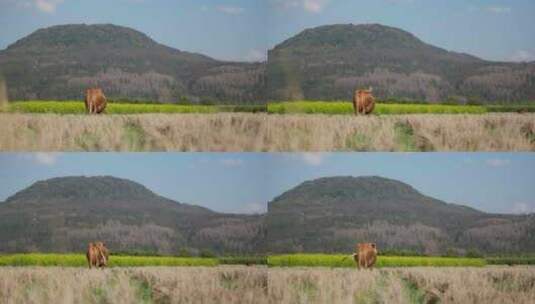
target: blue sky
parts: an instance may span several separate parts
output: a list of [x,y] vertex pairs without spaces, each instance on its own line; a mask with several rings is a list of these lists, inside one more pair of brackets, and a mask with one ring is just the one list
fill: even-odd
[[182,202],[200,205],[217,211],[226,212],[252,213],[265,211],[268,202],[278,195],[307,180],[328,176],[365,176],[376,175],[395,179],[408,183],[424,194],[452,203],[464,204],[487,212],[514,213],[535,212],[535,154],[531,153],[322,153],[283,154],[273,153],[71,153],[61,154],[39,153],[1,153],[0,160],[0,201],[38,180],[61,176],[98,175],[108,175],[130,179],[142,184],[160,195]]
[[203,53],[219,59],[252,61],[265,59],[267,49],[307,28],[333,23],[378,23],[398,27],[411,32],[426,42],[451,50],[466,52],[490,60],[523,61],[535,60],[535,0],[350,0],[149,0],[0,0],[0,45],[1,49],[39,28],[53,25],[71,23],[110,23],[132,27],[146,33],[159,42],[183,50]]

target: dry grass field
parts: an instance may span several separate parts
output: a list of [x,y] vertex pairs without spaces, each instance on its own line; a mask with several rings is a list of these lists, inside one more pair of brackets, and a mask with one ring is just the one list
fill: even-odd
[[535,295],[535,270],[532,266],[519,267],[456,268],[435,268],[431,267],[413,268],[396,268],[358,271],[354,269],[324,268],[270,268],[268,275],[269,296],[271,303],[281,303],[286,304],[293,303],[392,303],[498,303],[502,304],[513,303],[534,303]]
[[0,113],[0,151],[215,151],[287,152],[302,151],[513,151],[535,151],[535,113],[473,114],[426,114],[355,117],[347,115],[299,114],[274,115],[243,113],[109,115],[97,116],[74,115]]
[[360,271],[353,268],[277,268],[234,266],[214,267],[158,267],[97,269],[48,267],[0,267],[0,297],[3,303],[167,303],[267,303],[271,304],[318,303],[502,303],[532,303],[535,298],[535,269],[531,266],[468,268],[455,267],[451,268],[422,267],[404,268],[388,268]]
[[265,144],[257,134],[266,134],[268,126],[267,116],[247,113],[219,113],[215,114],[153,114],[89,116],[83,115],[33,114],[0,114],[0,150],[5,151],[192,151],[261,151]]
[[257,304],[268,303],[267,294],[267,267],[228,266],[218,267],[157,267],[135,268],[113,268],[102,270],[82,268],[36,267],[0,267],[0,302],[8,304],[23,303],[154,303],[246,303]]

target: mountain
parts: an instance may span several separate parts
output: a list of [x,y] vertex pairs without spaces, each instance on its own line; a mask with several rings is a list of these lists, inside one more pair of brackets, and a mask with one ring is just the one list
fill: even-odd
[[410,33],[396,28],[375,24],[341,24],[322,26],[306,30],[276,46],[268,52],[267,75],[266,74],[268,99],[281,100],[310,99],[315,100],[349,100],[357,87],[373,87],[375,95],[381,99],[406,99],[410,100],[474,102],[506,102],[535,100],[535,62],[527,63],[511,63],[486,61],[467,54],[452,52],[427,44]]
[[452,250],[462,253],[471,250],[487,253],[508,253],[531,252],[535,250],[535,216],[489,214],[464,206],[446,203],[422,194],[410,186],[399,181],[377,177],[328,177],[305,182],[275,198],[268,205],[268,212],[266,218],[267,239],[266,243],[270,252],[351,252],[357,242],[371,241],[376,242],[381,250],[407,250],[433,254],[440,254]]
[[87,87],[100,86],[111,99],[147,100],[165,102],[219,103],[263,103],[267,100],[319,99],[324,100],[350,100],[355,88],[372,86],[376,96],[382,99],[471,102],[484,103],[526,101],[535,100],[535,62],[523,63],[491,62],[466,54],[452,52],[427,44],[406,31],[377,24],[350,25],[328,25],[306,30],[276,46],[268,52],[268,63],[223,62],[203,55],[181,51],[159,44],[144,34],[129,28],[108,24],[86,25],[70,24],[40,29],[0,51],[0,70],[7,82],[10,100],[45,99],[61,100],[82,98]]
[[356,242],[369,241],[377,242],[380,250],[406,250],[432,254],[442,254],[449,251],[464,253],[473,249],[486,254],[529,253],[535,251],[535,215],[516,215],[490,214],[461,205],[451,204],[423,195],[410,186],[399,181],[377,177],[330,177],[307,181],[273,199],[268,205],[267,215],[222,214],[202,207],[177,202],[158,195],[138,183],[109,176],[93,177],[62,177],[39,181],[0,202],[0,253],[15,252],[79,252],[85,250],[88,242],[103,239],[114,252],[138,252],[168,254],[176,254],[185,249],[194,252],[209,251],[219,254],[241,254],[307,252],[351,252]]
[[222,214],[197,206],[179,203],[156,194],[139,184],[128,180],[104,176],[100,177],[63,177],[40,181],[8,198],[5,202],[0,203],[0,252],[19,252],[32,251],[55,252],[68,252],[85,250],[88,242],[94,240],[104,240],[113,251],[140,252],[155,252],[163,254],[175,254],[184,249],[195,251],[207,250],[217,253],[249,254],[256,252],[261,245],[264,233],[262,216],[254,215]]
[[4,75],[8,86],[9,98],[13,100],[38,99],[82,99],[86,87],[101,86],[108,98],[170,102],[185,101],[192,102],[237,103],[260,103],[263,91],[264,63],[252,63],[223,62],[198,54],[181,51],[159,44],[144,34],[129,28],[108,24],[88,25],[87,24],[55,26],[41,29],[17,41],[0,52],[0,73]]

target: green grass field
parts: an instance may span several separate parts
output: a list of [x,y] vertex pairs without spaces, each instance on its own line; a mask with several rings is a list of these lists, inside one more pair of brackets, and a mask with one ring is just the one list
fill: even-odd
[[[459,105],[424,104],[385,104],[377,103],[373,113],[381,115],[396,114],[421,114],[425,113],[440,114],[482,114],[487,113],[487,109],[483,106]],[[312,101],[298,101],[292,102],[272,103],[268,104],[268,113],[277,114],[296,114],[300,113],[309,114],[353,114],[353,108],[351,103],[342,101],[336,102]]]
[[232,256],[230,257],[222,257],[218,258],[219,263],[225,265],[267,265],[267,257],[263,256],[242,256],[244,257],[236,256]]
[[[267,107],[262,105],[189,105],[173,104],[137,103],[109,102],[106,110],[106,114],[131,114],[154,113],[209,113],[232,112],[245,112],[250,113],[267,112],[273,114],[353,114],[352,103],[345,101],[336,101],[332,102],[322,101],[293,101],[289,102],[268,103]],[[402,114],[481,114],[495,112],[535,112],[535,104],[515,105],[460,105],[416,103],[412,104],[406,103],[377,103],[373,114],[379,115]],[[26,113],[85,114],[85,107],[83,101],[15,101],[10,103],[4,111],[9,112]]]
[[[438,104],[423,104],[419,103],[411,104],[377,103],[373,113],[378,115],[401,114],[482,114],[494,112],[535,112],[535,105],[531,104],[523,105],[460,105]],[[295,101],[292,102],[269,103],[267,107],[268,113],[275,114],[353,114],[353,110],[352,103],[345,101],[330,102],[322,101]]]
[[[249,112],[253,113],[266,111],[265,106],[259,105],[181,105],[177,104],[131,103],[115,103],[109,102],[105,111],[108,114],[131,114],[154,113],[208,113],[231,112]],[[44,113],[67,114],[81,114],[85,113],[85,106],[83,102],[79,101],[16,101],[8,104],[7,112],[28,113]]]
[[[165,266],[206,266],[229,265],[267,265],[273,267],[290,267],[294,266],[311,267],[319,266],[326,267],[356,267],[351,255],[331,254],[286,254],[288,255],[258,256],[237,256],[208,258],[194,257],[153,256],[125,255],[111,255],[109,266],[114,267]],[[438,267],[453,266],[472,266],[476,267],[488,265],[535,265],[535,257],[531,256],[519,257],[492,257],[482,258],[448,257],[406,256],[379,256],[376,267],[397,267],[430,266]],[[16,254],[0,255],[0,266],[50,266],[83,267],[87,266],[85,254],[26,253],[28,254]]]
[[487,263],[493,265],[535,265],[535,256],[527,256],[525,257],[490,257],[486,258]]
[[[0,266],[54,266],[77,267],[87,267],[87,261],[85,255],[81,254],[40,254],[32,253],[30,254],[17,254],[0,256]],[[151,266],[216,266],[220,263],[217,258],[180,257],[167,257],[145,256],[110,256],[109,263],[109,267],[128,267]]]
[[[479,258],[449,257],[399,256],[378,256],[376,267],[412,267],[419,266],[450,267],[459,266],[466,267],[481,267],[487,265],[485,259]],[[273,267],[351,267],[356,267],[355,263],[350,255],[342,255],[336,254],[332,255],[324,254],[290,254],[288,255],[277,255],[268,257],[268,266]]]

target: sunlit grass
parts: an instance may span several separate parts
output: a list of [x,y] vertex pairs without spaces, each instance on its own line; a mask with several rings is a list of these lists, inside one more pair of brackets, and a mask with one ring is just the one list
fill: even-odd
[[[398,256],[378,256],[376,264],[377,267],[409,267],[422,266],[445,267],[460,266],[469,267],[467,266],[477,267],[486,266],[486,260],[478,258],[450,257]],[[350,255],[309,254],[291,254],[287,255],[277,255],[268,257],[268,266],[293,267],[297,266],[304,267],[356,267],[355,263]]]
[[[85,255],[81,254],[46,254],[30,253],[28,254],[17,254],[0,256],[0,266],[53,266],[78,267],[87,266],[87,261]],[[217,266],[220,262],[215,258],[181,257],[165,257],[143,256],[111,256],[109,260],[109,266],[114,267],[154,266]]]
[[[385,104],[377,103],[373,113],[378,115],[401,114],[482,114],[487,113],[486,107],[473,105],[455,105],[433,104]],[[305,114],[354,114],[352,103],[345,101],[330,102],[322,101],[294,101],[292,102],[268,103],[268,112],[274,114],[296,114],[300,113]]]
[[[129,103],[108,103],[105,112],[107,114],[132,114],[155,113],[208,113],[231,112],[265,112],[265,106],[259,105],[183,105],[179,104]],[[8,112],[25,113],[43,113],[66,114],[83,114],[86,112],[84,103],[80,101],[18,101],[9,103],[7,110]]]

